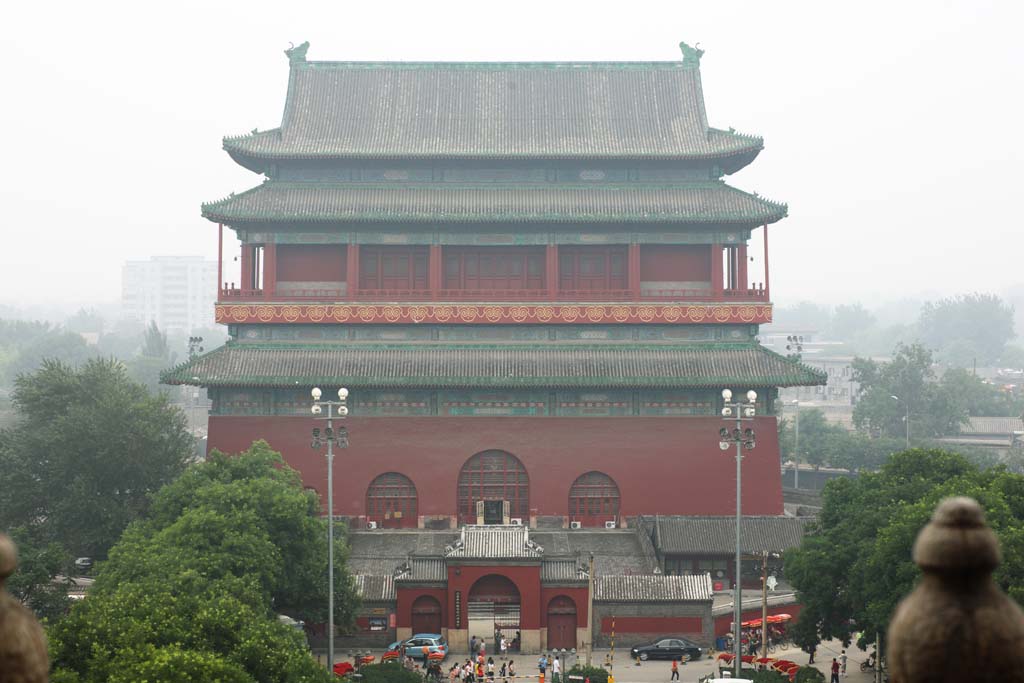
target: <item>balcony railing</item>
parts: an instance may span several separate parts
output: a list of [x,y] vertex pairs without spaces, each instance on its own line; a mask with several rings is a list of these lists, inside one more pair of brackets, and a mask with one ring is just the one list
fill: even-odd
[[581,290],[560,289],[552,295],[545,289],[471,290],[441,289],[437,290],[417,289],[361,289],[351,294],[342,289],[297,289],[289,288],[268,294],[262,289],[250,289],[227,287],[221,288],[220,301],[225,303],[258,301],[299,302],[316,301],[320,302],[361,301],[535,301],[553,300],[562,301],[643,301],[768,302],[768,294],[762,286],[743,289],[728,289],[716,292],[711,289],[653,289],[643,288],[638,292],[626,289],[589,289]]

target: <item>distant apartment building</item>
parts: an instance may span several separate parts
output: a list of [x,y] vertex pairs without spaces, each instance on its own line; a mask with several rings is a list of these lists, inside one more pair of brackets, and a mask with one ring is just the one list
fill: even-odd
[[194,256],[155,256],[147,260],[125,262],[122,273],[122,317],[147,324],[154,321],[161,330],[188,334],[195,330],[214,326],[214,303],[217,285],[217,262]]

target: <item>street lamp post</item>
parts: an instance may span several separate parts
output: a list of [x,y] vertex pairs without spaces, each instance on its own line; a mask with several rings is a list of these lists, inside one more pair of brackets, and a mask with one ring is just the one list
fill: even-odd
[[906,444],[906,448],[910,450],[910,406],[909,401],[901,399],[897,396],[891,395],[889,397],[898,402],[902,402],[905,407],[905,424]]
[[723,401],[722,416],[725,420],[735,420],[735,426],[731,431],[724,427],[719,430],[720,441],[719,446],[721,450],[728,451],[731,442],[736,444],[736,530],[734,609],[734,657],[735,677],[739,677],[741,673],[741,617],[742,611],[741,564],[741,475],[742,449],[749,450],[755,448],[755,432],[751,427],[743,428],[742,424],[744,420],[752,420],[756,414],[755,404],[757,395],[752,389],[746,393],[747,402],[738,401],[732,402],[733,395],[731,389],[723,389],[722,394]]
[[[314,387],[311,392],[313,400],[311,410],[316,419],[326,421],[326,427],[322,434],[320,428],[313,428],[311,445],[314,450],[326,445],[327,451],[328,545],[328,581],[329,585],[328,608],[328,671],[333,673],[334,655],[334,587],[333,480],[333,447],[335,443],[340,449],[348,446],[348,430],[342,425],[335,434],[333,427],[333,418],[344,419],[348,413],[347,400],[349,392],[345,387],[338,389],[338,401],[321,401],[322,392],[320,388]],[[327,410],[326,417],[320,417],[325,406]]]

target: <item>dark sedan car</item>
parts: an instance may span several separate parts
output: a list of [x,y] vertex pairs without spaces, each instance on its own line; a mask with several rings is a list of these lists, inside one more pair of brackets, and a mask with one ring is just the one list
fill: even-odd
[[631,650],[631,655],[634,659],[638,657],[642,660],[655,659],[680,659],[685,657],[690,661],[696,660],[706,653],[705,649],[686,639],[675,637],[666,637],[648,644],[634,646]]

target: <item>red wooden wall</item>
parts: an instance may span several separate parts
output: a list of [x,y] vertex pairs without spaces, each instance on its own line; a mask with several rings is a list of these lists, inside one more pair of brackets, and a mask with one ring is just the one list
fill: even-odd
[[294,245],[282,244],[277,246],[277,281],[344,281],[346,277],[346,248],[342,245]]

